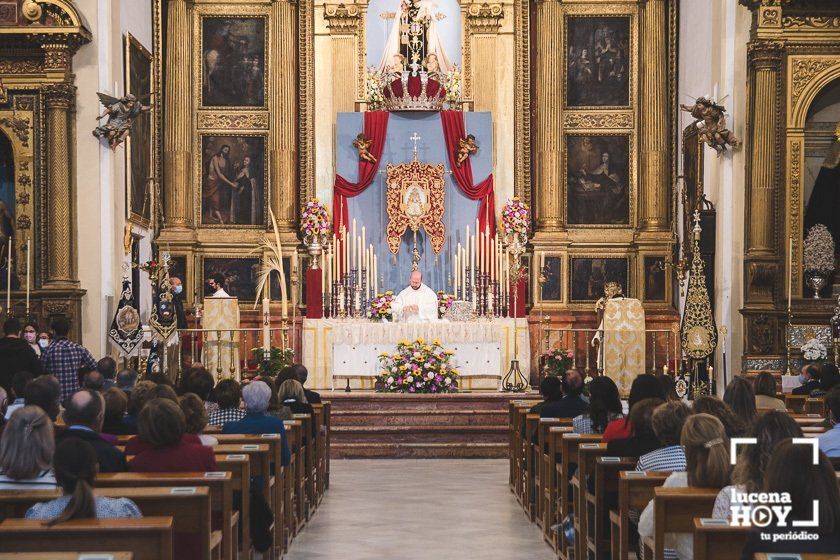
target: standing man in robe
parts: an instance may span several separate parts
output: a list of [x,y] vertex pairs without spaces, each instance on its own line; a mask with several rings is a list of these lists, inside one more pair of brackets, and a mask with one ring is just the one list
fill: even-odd
[[438,320],[438,299],[436,293],[422,282],[422,273],[418,270],[412,270],[410,277],[410,286],[400,292],[392,302],[392,314],[397,322],[434,322]]

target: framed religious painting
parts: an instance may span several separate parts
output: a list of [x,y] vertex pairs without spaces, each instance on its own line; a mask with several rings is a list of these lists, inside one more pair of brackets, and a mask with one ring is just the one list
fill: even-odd
[[542,287],[541,299],[545,302],[558,302],[562,300],[561,256],[546,256],[543,271],[545,282]]
[[201,18],[201,104],[205,107],[264,107],[266,103],[266,64],[267,40],[266,17],[206,16]]
[[131,221],[147,228],[151,217],[153,198],[150,194],[155,182],[154,163],[155,130],[154,123],[154,107],[160,100],[152,100],[153,84],[153,56],[132,34],[128,33],[125,37],[124,91],[135,96],[139,101],[146,105],[151,104],[153,108],[151,112],[142,112],[134,119],[129,136],[125,139],[126,169],[126,200],[127,218]]
[[212,274],[219,273],[224,277],[224,289],[230,296],[239,298],[239,302],[256,302],[256,291],[261,265],[260,258],[229,256],[205,256],[202,260],[202,293],[206,295],[207,282]]
[[629,16],[566,16],[565,51],[566,58],[565,103],[566,107],[628,107],[630,103],[631,41],[631,20]]
[[265,227],[267,198],[266,179],[267,164],[266,139],[264,135],[245,135],[209,134],[201,136],[202,157],[200,163],[201,188],[200,197],[200,222],[202,226],[247,227]]
[[659,256],[645,255],[642,260],[643,264],[644,290],[644,300],[647,302],[668,302],[668,295],[666,269],[665,256]]
[[608,282],[619,282],[624,289],[624,293],[629,295],[630,291],[629,280],[629,259],[625,257],[612,258],[588,257],[579,257],[573,256],[570,260],[570,299],[571,303],[593,302],[604,296],[604,285]]
[[566,150],[564,169],[566,180],[566,193],[567,225],[572,226],[629,226],[631,203],[630,137],[626,134],[567,134],[565,138]]

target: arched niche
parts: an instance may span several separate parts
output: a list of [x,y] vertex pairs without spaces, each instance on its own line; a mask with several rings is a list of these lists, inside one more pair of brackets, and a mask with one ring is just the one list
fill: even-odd
[[[16,198],[15,187],[15,165],[14,150],[11,140],[0,129],[0,267],[5,271],[9,257],[10,239],[14,232],[15,202]],[[6,277],[4,273],[0,284],[5,288]]]
[[805,140],[804,153],[805,163],[803,171],[803,203],[806,210],[818,174],[828,152],[836,138],[835,133],[837,125],[840,121],[840,76],[833,81],[824,86],[817,94],[808,109],[805,121],[804,134]]

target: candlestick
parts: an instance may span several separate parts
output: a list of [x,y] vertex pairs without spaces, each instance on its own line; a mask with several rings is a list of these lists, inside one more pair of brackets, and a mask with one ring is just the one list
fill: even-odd
[[270,351],[270,302],[269,298],[263,298],[262,303],[263,325],[262,331],[263,345],[263,351]]

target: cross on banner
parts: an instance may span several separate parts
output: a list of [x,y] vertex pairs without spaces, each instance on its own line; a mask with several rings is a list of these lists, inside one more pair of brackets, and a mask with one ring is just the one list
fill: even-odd
[[413,142],[414,146],[413,147],[413,156],[416,161],[417,157],[417,142],[422,139],[421,138],[416,131],[415,131],[411,137],[410,138]]

